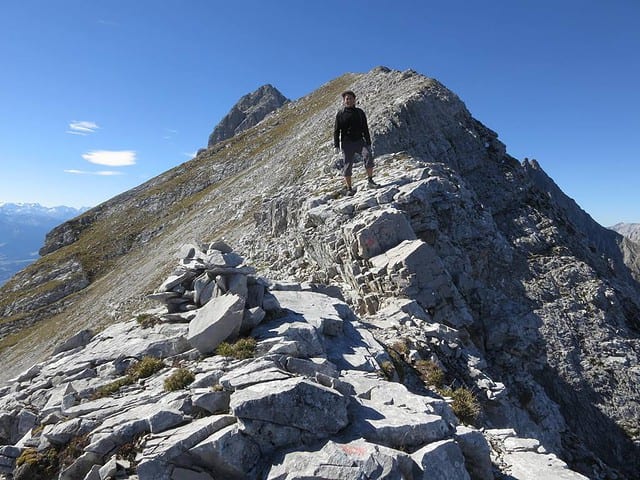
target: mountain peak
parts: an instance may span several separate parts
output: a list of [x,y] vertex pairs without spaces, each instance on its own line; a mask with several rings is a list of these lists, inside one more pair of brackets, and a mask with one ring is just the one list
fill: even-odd
[[257,124],[267,115],[280,107],[290,101],[269,83],[260,87],[253,92],[243,96],[232,108],[229,112],[214,129],[209,138],[208,145],[210,147],[216,143],[223,141]]

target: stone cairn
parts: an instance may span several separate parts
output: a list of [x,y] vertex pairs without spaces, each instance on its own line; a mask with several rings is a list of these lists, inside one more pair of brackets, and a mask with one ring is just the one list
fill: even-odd
[[263,320],[268,312],[274,312],[280,308],[276,299],[268,290],[269,284],[266,280],[255,275],[255,269],[244,264],[244,259],[236,253],[222,240],[200,246],[186,243],[179,251],[180,264],[149,298],[164,303],[168,313],[161,315],[163,320],[173,322],[189,322],[189,333],[187,338],[191,345],[201,353],[206,354],[212,353],[220,343],[247,334]]

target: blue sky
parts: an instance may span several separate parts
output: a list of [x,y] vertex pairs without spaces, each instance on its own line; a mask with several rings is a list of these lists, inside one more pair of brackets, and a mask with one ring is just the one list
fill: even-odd
[[640,0],[513,0],[383,1],[379,0],[323,1],[105,0],[9,0],[0,5],[0,202],[36,202],[45,205],[94,206],[187,160],[206,143],[210,132],[241,96],[269,82],[290,99],[298,99],[345,72],[366,72],[380,64],[397,70],[412,69],[439,80],[462,99],[474,117],[498,133],[511,156],[535,158],[563,190],[602,225],[640,220]]

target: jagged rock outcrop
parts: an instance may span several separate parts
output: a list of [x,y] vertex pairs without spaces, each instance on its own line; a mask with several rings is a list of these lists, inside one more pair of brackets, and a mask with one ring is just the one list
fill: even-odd
[[[180,265],[151,296],[164,306],[138,315],[136,319],[113,325],[95,336],[84,330],[63,343],[53,357],[28,369],[0,390],[0,476],[16,479],[57,478],[71,480],[118,478],[142,480],[229,479],[375,478],[416,480],[429,478],[490,480],[508,473],[524,479],[534,470],[538,479],[585,479],[552,454],[543,450],[537,440],[518,438],[514,431],[493,430],[485,432],[460,424],[447,400],[424,385],[419,393],[379,376],[391,358],[343,301],[313,290],[314,286],[294,283],[280,284],[253,277],[254,272],[221,241],[203,246],[185,245]],[[256,345],[253,358],[237,359],[207,348],[204,355],[189,333],[199,314],[213,304],[220,309],[232,309],[225,299],[230,294],[242,299],[244,307],[265,309],[261,320],[247,330]],[[195,301],[195,290],[205,274],[216,284],[211,298]],[[235,328],[213,328],[225,340],[235,339],[243,324],[243,316],[235,317]],[[390,330],[395,330],[401,306],[388,306]],[[191,378],[175,387],[175,373],[188,371]],[[429,317],[414,301],[412,311],[421,318]],[[259,285],[258,291],[240,287],[236,285]],[[450,332],[435,333],[434,338],[450,337]],[[438,325],[425,319],[424,325]]]
[[209,138],[207,147],[211,147],[215,144],[224,140],[228,139],[241,132],[256,125],[270,113],[286,104],[289,100],[271,85],[267,84],[259,88],[255,91],[242,97],[232,108],[229,112],[214,129]]
[[[6,319],[16,326],[38,320],[45,338],[12,334],[1,353],[4,379],[26,369],[79,330],[100,329],[131,316],[152,300],[146,296],[169,275],[166,259],[193,238],[223,238],[262,275],[281,285],[310,282],[315,295],[341,296],[364,326],[359,332],[401,356],[404,362],[431,361],[443,371],[447,384],[473,390],[483,406],[476,424],[488,430],[512,429],[518,438],[535,439],[522,452],[544,450],[590,478],[633,478],[638,470],[639,371],[640,251],[636,244],[598,225],[556,186],[537,162],[520,162],[509,156],[496,134],[473,118],[459,98],[436,81],[411,71],[399,72],[379,67],[366,74],[347,74],[266,117],[257,128],[251,128],[200,153],[196,158],[87,213],[90,222],[64,225],[74,232],[60,246],[0,290],[0,308],[12,311],[22,298],[44,296],[51,282],[37,283],[37,271],[77,258],[89,282],[82,290],[35,310],[26,308]],[[343,89],[352,88],[369,117],[377,159],[376,177],[384,188],[364,191],[358,167],[354,179],[358,191],[353,198],[340,197],[340,174],[331,170],[331,126]],[[339,371],[370,368],[366,355],[345,359],[336,353],[348,347],[337,334],[327,346],[318,340],[345,327],[344,314],[321,315],[297,303],[308,323],[296,322],[295,331],[280,352],[295,358],[325,354]],[[390,374],[411,392],[424,393],[424,383],[409,368]],[[456,458],[446,435],[436,452],[443,457]],[[181,292],[176,301],[188,308],[202,309],[194,297],[185,301]],[[209,274],[198,281],[201,296],[212,288]],[[495,450],[511,444],[507,435],[495,434]],[[243,374],[221,380],[224,389],[242,382]],[[260,370],[269,378],[283,374],[272,364]],[[227,432],[211,448],[222,448],[233,435]],[[304,303],[324,305],[325,301],[305,294]],[[278,295],[292,300],[299,294],[276,288]],[[266,322],[257,315],[253,332],[260,332]],[[504,457],[504,467],[529,454]],[[388,452],[369,446],[366,450],[388,458]],[[279,335],[286,326],[279,325],[265,335]],[[289,360],[300,370],[314,365]],[[376,424],[367,442],[376,444]],[[451,424],[444,409],[435,413]],[[405,460],[396,459],[389,462],[399,468]],[[199,402],[219,401],[204,396]]]
[[611,229],[626,237],[632,241],[640,244],[640,223],[619,223],[608,228]]

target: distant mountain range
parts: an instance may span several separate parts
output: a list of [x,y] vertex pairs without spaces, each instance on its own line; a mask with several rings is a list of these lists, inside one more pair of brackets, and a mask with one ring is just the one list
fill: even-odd
[[17,204],[0,202],[0,285],[4,283],[17,272],[38,258],[38,251],[44,243],[45,235],[54,227],[86,210],[63,206],[47,207],[34,203]]

